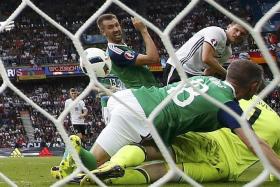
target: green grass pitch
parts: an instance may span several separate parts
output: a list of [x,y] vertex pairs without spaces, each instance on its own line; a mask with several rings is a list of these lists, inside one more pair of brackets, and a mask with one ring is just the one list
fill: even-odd
[[[13,181],[20,187],[43,187],[52,185],[56,180],[51,177],[50,172],[50,168],[55,165],[58,165],[62,157],[25,157],[23,158],[0,158],[0,171],[9,178]],[[210,187],[237,187],[242,186],[255,177],[260,172],[262,168],[260,164],[256,164],[250,168],[241,176],[237,182],[222,182],[208,183],[204,183],[203,186]],[[280,183],[267,181],[261,186],[274,187],[280,186]],[[165,187],[174,187],[189,186],[186,184],[177,184],[171,183],[173,184],[166,184]],[[5,187],[9,185],[0,180],[0,187]],[[79,186],[71,184],[65,186]],[[141,186],[147,186],[146,184]],[[129,185],[132,186],[137,186],[135,185]]]

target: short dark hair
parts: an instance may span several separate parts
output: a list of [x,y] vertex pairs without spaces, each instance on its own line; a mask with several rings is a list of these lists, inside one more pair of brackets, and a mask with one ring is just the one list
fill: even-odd
[[244,88],[248,86],[254,82],[261,82],[263,79],[263,70],[261,66],[249,60],[239,59],[240,60],[232,61],[227,70],[226,80],[230,80],[235,82],[240,87]]
[[68,91],[73,92],[77,92],[77,89],[75,88],[70,88],[70,90]]
[[96,22],[99,29],[102,29],[102,23],[104,20],[108,20],[117,19],[116,15],[114,14],[109,13],[107,14],[103,14],[99,16]]
[[231,26],[238,25],[242,27],[246,30],[246,34],[248,35],[249,34],[248,30],[245,29],[244,26],[241,25],[241,24],[234,21],[233,21],[227,26]]
[[240,24],[234,21],[230,21],[232,22],[228,25],[236,25],[236,24],[240,25]]

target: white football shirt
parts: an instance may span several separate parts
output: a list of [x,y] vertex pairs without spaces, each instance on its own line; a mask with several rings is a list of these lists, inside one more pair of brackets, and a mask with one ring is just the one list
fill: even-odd
[[[71,123],[74,124],[85,124],[84,119],[85,118],[80,118],[80,114],[81,115],[83,110],[87,110],[87,109],[83,100],[80,100],[77,104],[72,107],[70,111],[70,115]],[[74,101],[70,98],[65,101],[65,108],[69,106],[69,105]]]
[[[226,45],[227,39],[226,32],[222,28],[214,26],[204,28],[195,34],[182,46],[176,51],[176,55],[180,62],[183,67],[184,71],[190,74],[195,75],[203,75],[203,70],[209,66],[202,62],[202,47],[204,42],[208,43],[214,48],[215,52],[215,56],[220,63],[221,64],[225,63],[229,58],[232,54],[231,45]],[[168,63],[175,67],[175,63],[170,57],[167,62]]]

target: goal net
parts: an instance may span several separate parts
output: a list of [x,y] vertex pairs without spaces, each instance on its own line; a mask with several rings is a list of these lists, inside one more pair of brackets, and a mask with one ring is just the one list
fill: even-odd
[[[1,31],[10,22],[21,16],[21,12],[28,7],[46,21],[56,28],[63,34],[70,38],[76,50],[82,59],[86,59],[83,46],[81,40],[81,36],[96,20],[98,16],[105,12],[113,4],[120,8],[129,15],[137,17],[146,24],[148,28],[152,30],[161,40],[168,54],[176,63],[176,67],[181,78],[183,84],[190,83],[183,70],[175,54],[175,48],[171,40],[172,34],[172,30],[181,23],[184,18],[188,16],[193,9],[198,7],[201,1],[197,0],[193,0],[188,3],[183,10],[162,29],[157,26],[128,6],[119,0],[107,0],[100,6],[96,12],[92,12],[92,16],[74,33],[69,30],[47,14],[34,3],[30,0],[23,0],[15,10],[1,26]],[[53,184],[53,186],[60,186],[65,184],[73,178],[80,172],[84,172],[90,175],[100,187],[106,185],[96,177],[90,173],[82,163],[79,157],[71,145],[69,138],[63,126],[63,121],[73,106],[80,100],[86,97],[92,90],[92,88],[96,86],[110,94],[113,94],[99,82],[93,71],[87,68],[90,81],[88,85],[72,104],[68,107],[56,118],[30,99],[11,82],[6,72],[1,58],[0,71],[3,82],[0,88],[0,93],[9,88],[13,91],[26,102],[36,109],[56,126],[57,129],[78,166],[74,173],[67,177]],[[280,73],[262,38],[261,31],[264,25],[280,8],[280,1],[274,6],[253,26],[249,24],[213,0],[204,0],[213,10],[221,13],[229,19],[238,23],[248,30],[258,47],[261,51],[274,77],[268,86],[259,94],[260,98],[266,97],[280,82]],[[170,94],[161,104],[157,106],[151,114],[146,120],[149,125],[153,137],[170,168],[169,172],[159,180],[152,184],[152,186],[159,186],[164,184],[170,180],[175,174],[180,176],[186,181],[193,186],[202,186],[177,168],[167,148],[165,147],[153,125],[153,121],[159,112],[173,98]],[[261,150],[254,137],[249,131],[249,127],[244,120],[247,113],[258,103],[257,99],[246,112],[240,117],[227,107],[210,97],[196,90],[211,102],[220,107],[239,120],[253,146],[265,169],[259,176],[247,184],[247,186],[256,186],[264,181],[267,177],[269,173],[273,173],[280,179],[280,175],[268,161]],[[15,186],[17,185],[0,171],[0,176],[8,185]],[[124,105],[129,108],[124,102],[120,101]]]

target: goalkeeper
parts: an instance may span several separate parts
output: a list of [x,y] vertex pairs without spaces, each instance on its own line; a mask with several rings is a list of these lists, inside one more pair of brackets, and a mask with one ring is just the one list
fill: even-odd
[[[259,160],[257,156],[249,150],[243,142],[234,134],[228,129],[224,128],[216,131],[205,133],[190,132],[180,136],[176,137],[171,147],[173,155],[178,167],[184,171],[188,175],[195,180],[199,182],[224,181],[234,181],[248,168]],[[248,119],[257,135],[270,145],[279,156],[280,154],[280,119],[277,113],[270,108],[264,101],[259,101],[251,114],[248,114]],[[162,177],[168,171],[168,164],[162,162],[158,163],[148,164],[133,168],[126,168],[124,172],[119,172],[119,177],[124,173],[123,177],[106,179],[105,182],[109,184],[146,184],[151,183]],[[128,161],[127,155],[134,146],[125,146],[110,159],[116,163],[120,162],[122,166],[127,164],[123,162],[124,158]],[[243,110],[247,109],[251,103],[251,101],[240,100],[240,104]],[[105,168],[105,167],[93,172],[99,176],[101,175]],[[161,158],[161,155],[157,155],[156,151],[151,155],[147,155],[148,157]],[[182,182],[179,177],[174,177],[172,182]],[[135,155],[134,158],[144,156],[140,154],[141,155]],[[117,173],[115,173],[115,177],[118,177]],[[103,179],[107,177],[103,175]]]

